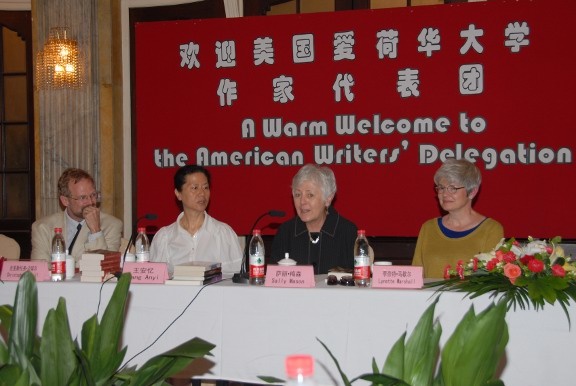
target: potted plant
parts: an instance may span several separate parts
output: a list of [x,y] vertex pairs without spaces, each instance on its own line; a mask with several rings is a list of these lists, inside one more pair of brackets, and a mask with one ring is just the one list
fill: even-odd
[[[477,315],[472,307],[466,313],[441,351],[438,343],[442,332],[441,324],[433,319],[437,298],[421,317],[408,339],[406,339],[406,332],[398,339],[391,349],[382,368],[377,365],[375,357],[372,361],[372,373],[366,373],[350,379],[345,373],[338,361],[323,342],[319,341],[332,358],[339,372],[343,385],[348,386],[360,379],[369,382],[373,385],[392,386],[504,386],[504,382],[498,379],[497,371],[508,341],[508,331],[505,319],[507,307],[504,301],[492,305]],[[272,383],[284,382],[277,377],[261,376],[261,380]]]
[[38,310],[37,289],[35,278],[30,272],[25,272],[19,281],[13,306],[5,305],[0,307],[0,385],[158,385],[165,384],[164,380],[184,369],[195,359],[209,355],[214,345],[196,337],[173,349],[152,358],[139,368],[120,368],[126,352],[126,347],[121,348],[120,344],[131,277],[129,273],[122,274],[100,321],[96,314],[84,322],[81,333],[80,341],[73,339],[69,325],[65,299],[60,298],[56,308],[49,310],[44,322],[41,336],[36,335]]

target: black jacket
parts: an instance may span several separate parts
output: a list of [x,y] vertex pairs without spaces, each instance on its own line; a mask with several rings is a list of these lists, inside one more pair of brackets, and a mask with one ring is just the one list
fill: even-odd
[[311,241],[305,223],[297,216],[282,224],[274,238],[272,248],[271,263],[275,264],[288,252],[290,258],[295,260],[299,264],[313,264],[315,274],[326,274],[330,268],[338,266],[344,268],[353,268],[354,262],[353,250],[355,240],[357,236],[357,228],[355,224],[339,215],[335,209],[331,207],[321,230],[319,242],[314,245]]

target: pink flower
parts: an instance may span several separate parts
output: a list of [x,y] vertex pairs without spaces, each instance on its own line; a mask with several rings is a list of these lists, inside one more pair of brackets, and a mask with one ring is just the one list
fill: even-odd
[[561,277],[565,277],[566,272],[564,268],[561,265],[557,264],[556,264],[551,267],[551,268],[553,276]]
[[444,270],[444,279],[450,279],[450,272],[451,266],[449,265],[447,265]]
[[479,258],[475,257],[473,259],[473,271],[477,271],[478,267]]
[[512,263],[516,261],[516,255],[511,251],[507,251],[509,252],[504,253],[502,257],[504,262],[507,263]]
[[494,258],[492,259],[486,263],[486,269],[489,271],[491,271],[495,269],[499,261],[498,258]]
[[534,256],[532,255],[526,255],[521,258],[520,259],[521,263],[527,266],[530,261],[534,259]]
[[459,275],[460,279],[464,279],[464,275],[463,262],[462,260],[458,260],[457,265],[457,274]]
[[514,284],[517,277],[521,275],[522,271],[520,267],[518,265],[510,263],[508,263],[504,266],[503,271],[504,269],[504,275],[509,278],[511,283]]
[[542,272],[544,268],[544,262],[538,259],[533,259],[531,260],[530,260],[527,266],[530,271],[536,273]]

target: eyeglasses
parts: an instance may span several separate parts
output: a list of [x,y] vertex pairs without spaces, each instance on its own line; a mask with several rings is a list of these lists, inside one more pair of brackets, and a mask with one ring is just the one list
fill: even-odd
[[456,187],[452,185],[447,186],[437,185],[439,186],[435,186],[435,191],[439,194],[441,194],[445,192],[445,191],[450,194],[455,194],[458,190],[466,188],[464,187]]
[[336,275],[328,275],[327,278],[327,285],[335,285],[339,284],[345,286],[353,286],[355,285],[354,280],[352,275],[348,275],[342,276],[339,281]]
[[68,198],[78,201],[89,201],[87,200],[94,201],[100,201],[101,197],[101,193],[99,192],[94,192],[89,195],[82,195],[78,197],[74,197],[70,195],[69,194]]

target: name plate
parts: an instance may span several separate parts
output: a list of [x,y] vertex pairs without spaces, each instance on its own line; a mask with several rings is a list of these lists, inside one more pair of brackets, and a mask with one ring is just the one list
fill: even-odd
[[4,281],[18,281],[24,272],[29,271],[35,276],[37,282],[42,281],[51,281],[51,276],[48,267],[48,262],[44,260],[29,261],[7,260],[3,262],[3,264],[0,279]]
[[123,273],[131,272],[132,278],[131,283],[152,284],[164,284],[168,278],[167,263],[145,262],[140,263],[134,262],[124,262]]
[[381,266],[375,265],[373,268],[373,272],[371,284],[371,287],[376,288],[406,288],[410,289],[421,288],[423,287],[423,267],[415,266]]
[[264,285],[268,287],[301,288],[308,288],[315,287],[314,273],[312,265],[298,265],[292,266],[268,265],[267,268],[266,276]]

